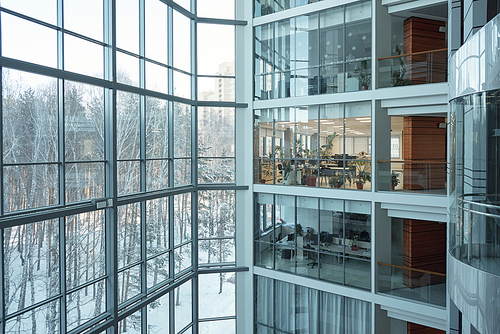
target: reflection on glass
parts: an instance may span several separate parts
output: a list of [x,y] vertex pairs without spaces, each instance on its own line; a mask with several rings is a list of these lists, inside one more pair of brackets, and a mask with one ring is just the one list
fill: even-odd
[[66,81],[65,83],[64,106],[65,116],[64,120],[65,124],[65,155],[66,161],[99,160],[104,159],[104,93],[102,88],[74,82]]
[[371,76],[371,2],[364,2],[353,6],[339,7],[322,11],[314,14],[300,16],[266,25],[254,27],[255,37],[255,100],[333,93],[366,89],[370,86]]
[[104,197],[105,173],[105,168],[104,163],[66,163],[65,182],[66,202],[69,203]]

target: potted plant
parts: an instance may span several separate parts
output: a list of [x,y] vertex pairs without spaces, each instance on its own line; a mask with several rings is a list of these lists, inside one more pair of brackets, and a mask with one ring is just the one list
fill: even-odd
[[363,154],[358,155],[358,160],[354,161],[353,163],[356,168],[356,173],[355,180],[357,187],[357,189],[363,189],[364,183],[367,181],[371,182],[371,180],[370,165],[368,160],[363,160],[365,157],[364,152],[362,152]]
[[361,60],[360,66],[355,68],[355,74],[357,75],[358,81],[361,87],[361,90],[368,90],[371,80],[371,75],[370,70],[368,66],[367,60],[363,60],[362,62]]
[[329,183],[330,187],[334,188],[338,188],[342,187],[344,181],[343,178],[343,174],[341,173],[336,173],[329,178]]
[[349,241],[349,245],[353,251],[357,251],[357,245],[358,235],[356,235],[352,237]]
[[391,189],[394,190],[397,185],[398,187],[398,185],[400,182],[398,174],[397,174],[394,172],[392,172],[391,177]]
[[357,189],[363,189],[364,185],[364,184],[366,181],[371,182],[371,173],[367,171],[361,171],[356,175],[356,179]]

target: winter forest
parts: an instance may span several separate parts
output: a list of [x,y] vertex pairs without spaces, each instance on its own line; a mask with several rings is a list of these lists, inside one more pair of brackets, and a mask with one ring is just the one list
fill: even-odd
[[[3,68],[2,73],[2,214],[7,215],[23,211],[85,202],[109,196],[114,190],[105,187],[115,184],[118,197],[192,184],[194,178],[199,184],[234,183],[235,158],[234,143],[234,108],[198,108],[197,113],[197,129],[192,128],[193,107],[187,105],[121,91],[116,91],[116,115],[113,119],[105,88],[47,77]],[[166,287],[169,281],[190,271],[195,266],[235,262],[235,192],[231,190],[200,190],[114,206],[109,208],[3,228],[3,286],[6,333],[47,334],[72,331],[100,316],[106,320],[115,297],[119,306],[133,303],[151,291]],[[169,322],[174,320],[176,333],[190,324],[192,320],[192,285],[189,281],[118,323],[115,333],[141,333],[141,326],[146,322],[147,333],[168,333]],[[199,319],[234,316],[234,273],[199,275]],[[234,320],[200,322],[200,332],[235,333]],[[114,275],[112,263],[117,267],[117,295],[108,291],[110,275]],[[110,238],[106,234],[110,227],[109,210],[116,213],[116,235]],[[116,176],[107,166],[116,153]],[[194,130],[197,130],[197,150],[192,150]],[[198,240],[198,255],[193,255],[193,243]],[[197,175],[192,175],[192,165],[197,161]],[[169,319],[170,307],[175,308],[174,319]],[[116,249],[109,245],[107,240],[116,240]],[[109,145],[108,138],[116,138],[114,147]],[[197,205],[197,217],[193,217],[193,205]],[[197,152],[198,158],[193,160],[193,152]]]

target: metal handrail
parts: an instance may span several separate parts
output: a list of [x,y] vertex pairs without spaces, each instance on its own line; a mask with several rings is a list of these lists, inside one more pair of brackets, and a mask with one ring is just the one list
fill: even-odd
[[435,161],[417,160],[396,160],[386,161],[378,160],[377,163],[411,163],[416,164],[420,163],[435,164],[447,164],[447,161],[441,161],[433,160]]
[[446,48],[442,48],[444,49],[437,49],[428,51],[424,51],[412,53],[400,55],[386,57],[378,58],[378,60],[382,60],[389,59],[398,58],[407,56],[411,56],[423,54],[432,53],[436,52],[447,51],[448,49]]
[[497,194],[486,194],[482,193],[484,194],[466,194],[459,196],[459,203],[468,204],[479,206],[492,209],[499,210],[500,210],[500,206],[490,204],[482,203],[474,201],[466,200],[462,199],[466,196],[500,196]]
[[446,276],[446,274],[436,272],[428,271],[420,269],[410,268],[412,267],[407,267],[396,265],[389,264],[380,262],[377,262],[378,265],[381,265],[396,268],[414,271],[430,274],[447,277]]

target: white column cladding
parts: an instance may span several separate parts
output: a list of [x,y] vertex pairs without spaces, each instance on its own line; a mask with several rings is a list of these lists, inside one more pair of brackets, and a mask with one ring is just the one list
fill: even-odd
[[237,102],[248,103],[248,107],[244,109],[236,109],[235,114],[236,152],[236,184],[241,185],[250,185],[250,191],[236,191],[236,266],[245,266],[250,268],[249,272],[240,272],[236,274],[236,332],[240,334],[248,334],[253,333],[254,324],[253,309],[253,233],[253,194],[252,190],[253,176],[253,106],[252,102],[253,82],[253,34],[252,18],[253,14],[253,1],[235,0],[235,19],[248,21],[247,26],[235,26],[235,73],[236,77],[235,98]]

